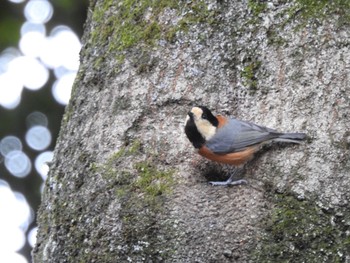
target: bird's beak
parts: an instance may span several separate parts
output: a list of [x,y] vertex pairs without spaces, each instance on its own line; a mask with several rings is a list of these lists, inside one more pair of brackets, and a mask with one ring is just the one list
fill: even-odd
[[187,124],[191,119],[193,122],[193,116],[194,116],[192,112],[188,112],[186,117],[185,124],[186,126]]
[[194,115],[191,111],[190,111],[189,110],[188,115],[192,120]]

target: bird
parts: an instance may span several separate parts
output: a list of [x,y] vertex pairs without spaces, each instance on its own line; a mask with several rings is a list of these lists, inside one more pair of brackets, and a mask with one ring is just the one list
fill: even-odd
[[216,186],[220,185],[227,186],[247,184],[247,181],[243,179],[238,180],[234,180],[235,175],[244,168],[246,163],[253,159],[255,153],[259,151],[263,145],[272,142],[283,142],[300,144],[306,137],[306,133],[287,133],[277,132],[276,130],[255,124],[251,122],[225,117],[221,115],[214,116],[212,112],[205,106],[195,106],[187,114],[185,122],[185,133],[188,139],[197,150],[200,155],[212,161],[224,164],[232,165],[236,168],[229,178],[225,181],[213,181],[208,183]]

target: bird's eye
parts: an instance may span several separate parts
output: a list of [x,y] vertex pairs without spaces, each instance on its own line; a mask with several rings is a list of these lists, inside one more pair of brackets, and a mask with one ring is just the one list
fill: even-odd
[[202,119],[207,119],[207,114],[206,113],[202,113]]

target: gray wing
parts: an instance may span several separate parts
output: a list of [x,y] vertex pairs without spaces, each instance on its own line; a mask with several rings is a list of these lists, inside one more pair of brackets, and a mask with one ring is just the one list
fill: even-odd
[[214,153],[222,153],[220,154],[235,152],[242,150],[249,146],[250,146],[275,138],[279,137],[280,133],[278,133],[274,130],[248,122],[238,120],[234,119],[229,119],[227,124],[222,127],[218,129],[216,133],[211,139],[206,142],[206,146]]

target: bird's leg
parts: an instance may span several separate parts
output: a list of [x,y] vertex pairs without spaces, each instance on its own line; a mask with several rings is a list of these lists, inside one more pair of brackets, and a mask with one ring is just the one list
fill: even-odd
[[236,176],[234,175],[236,175],[240,173],[245,169],[242,168],[236,168],[230,176],[226,181],[211,181],[208,183],[214,186],[233,186],[238,185],[247,184],[247,181],[243,179],[237,180],[232,179]]

